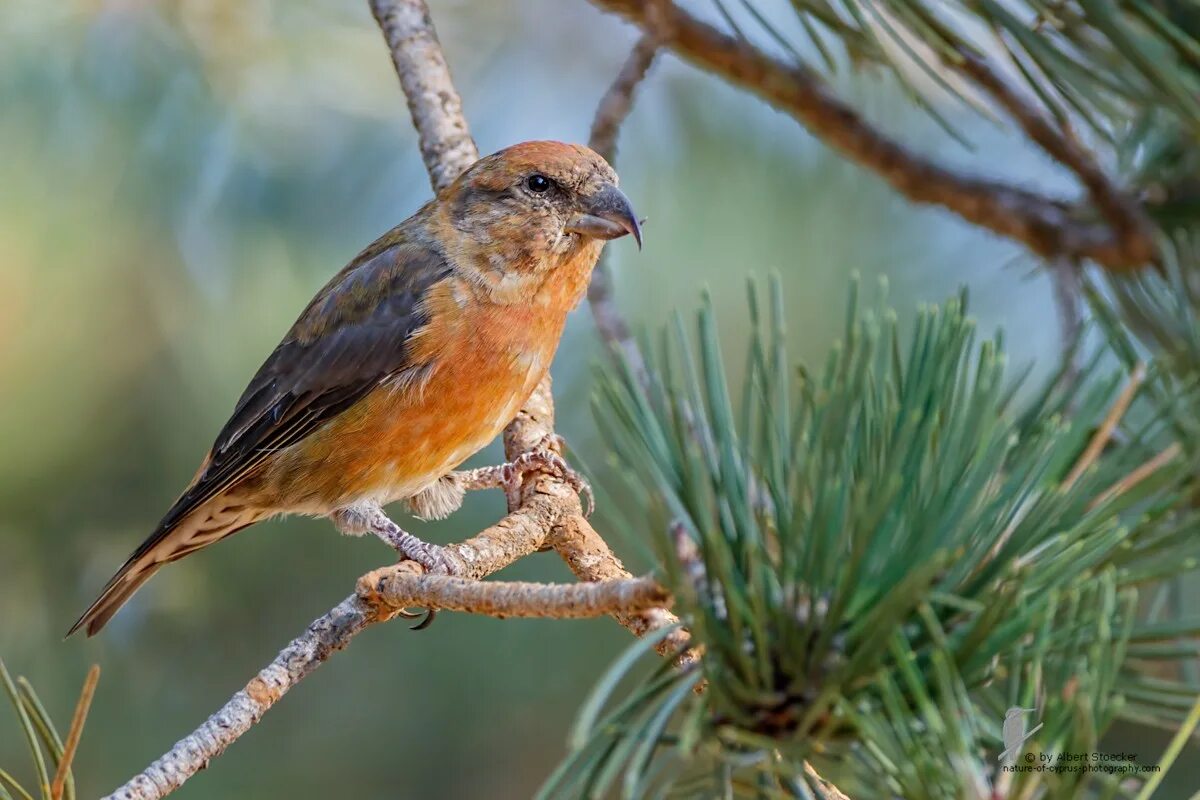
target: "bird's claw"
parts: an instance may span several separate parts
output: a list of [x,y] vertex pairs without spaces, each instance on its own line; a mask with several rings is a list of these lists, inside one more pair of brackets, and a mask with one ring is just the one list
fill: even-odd
[[407,619],[421,619],[421,622],[409,628],[414,631],[423,630],[429,626],[437,615],[437,609],[426,609],[422,612],[413,612],[406,609],[401,609],[395,612],[395,616]]
[[380,526],[375,532],[394,549],[401,558],[413,561],[421,565],[428,574],[456,576],[462,572],[462,563],[448,548],[427,542],[405,531],[385,517],[385,524]]
[[[524,453],[513,461],[503,465],[501,478],[507,492],[511,495],[515,495],[526,475],[535,472],[546,472],[558,478],[584,499],[584,516],[590,516],[595,508],[594,494],[589,482],[569,466],[563,457],[547,446],[548,442],[544,439],[537,449]],[[547,440],[553,438],[558,440],[554,443],[561,447],[562,438],[553,433]]]

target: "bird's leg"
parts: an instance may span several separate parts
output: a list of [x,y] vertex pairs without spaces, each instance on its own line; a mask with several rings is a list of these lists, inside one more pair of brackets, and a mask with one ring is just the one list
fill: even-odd
[[464,564],[461,559],[448,548],[426,542],[402,529],[388,517],[379,504],[372,501],[366,501],[338,510],[329,516],[340,532],[349,535],[361,535],[369,533],[386,542],[402,556],[420,564],[430,573],[455,576],[463,573]]
[[504,489],[511,505],[515,505],[523,478],[530,473],[542,471],[553,474],[585,498],[585,514],[590,515],[594,509],[594,497],[590,483],[569,466],[561,456],[550,447],[554,445],[561,446],[561,437],[550,435],[534,449],[523,454],[513,461],[498,465],[456,472],[451,475],[455,482],[465,490],[496,488]]

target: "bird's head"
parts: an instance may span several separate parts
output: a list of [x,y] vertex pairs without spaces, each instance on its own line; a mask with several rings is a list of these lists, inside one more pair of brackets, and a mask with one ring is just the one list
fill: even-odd
[[585,146],[549,141],[534,141],[516,145],[478,160],[439,196],[439,202],[461,243],[458,255],[465,256],[493,278],[534,276],[583,259],[589,270],[605,241],[630,234],[641,244],[640,225],[628,199],[617,187],[617,174],[601,156]]

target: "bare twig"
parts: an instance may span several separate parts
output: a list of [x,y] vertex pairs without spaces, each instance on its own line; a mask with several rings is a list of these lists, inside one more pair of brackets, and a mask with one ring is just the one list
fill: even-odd
[[51,800],[60,800],[62,796],[75,754],[77,750],[83,729],[100,675],[100,668],[98,664],[93,664],[86,676],[73,716],[68,734],[51,787]]
[[1126,384],[1070,472],[1062,482],[1062,492],[1069,490],[1097,459],[1110,440],[1120,421],[1124,416],[1145,379],[1145,364],[1137,363]]
[[806,761],[804,764],[804,772],[810,784],[818,794],[819,800],[851,800],[837,786],[827,780],[817,773],[815,769]]
[[1064,367],[1064,372],[1060,380],[1061,385],[1069,391],[1076,387],[1080,378],[1079,347],[1084,322],[1081,305],[1083,292],[1081,271],[1083,266],[1071,258],[1059,257],[1047,261],[1048,272],[1052,283],[1053,296],[1057,310],[1060,330],[1060,357]]
[[[662,44],[679,56],[750,91],[800,121],[812,133],[848,159],[873,172],[911,201],[941,206],[982,227],[1022,243],[1039,256],[1089,259],[1111,270],[1131,270],[1147,263],[1146,243],[1132,228],[1115,230],[1107,223],[1090,221],[1068,202],[997,181],[963,174],[943,166],[889,138],[833,93],[821,77],[803,65],[783,62],[764,53],[746,39],[729,35],[695,18],[671,2],[646,3],[641,0],[592,0],[593,4],[623,16],[645,30],[655,30]],[[1077,145],[1065,144],[1061,141],[1038,141],[1047,151],[1069,159],[1068,165],[1079,175],[1103,211],[1122,213],[1132,221],[1118,195],[1108,195],[1108,183],[1094,175],[1089,159]],[[991,86],[998,103],[1013,100],[997,86]],[[1020,120],[1029,132],[1041,133],[1032,117]]]
[[[588,521],[578,514],[566,516],[553,530],[549,542],[564,560],[577,578],[583,581],[599,581],[628,580],[632,576]],[[666,608],[652,608],[647,610],[617,613],[613,615],[618,622],[639,637],[679,622],[678,618]],[[679,628],[666,636],[655,648],[663,656],[678,656],[677,663],[681,666],[694,664],[701,654],[694,648],[689,649],[690,636],[685,629]]]
[[334,652],[345,647],[354,635],[380,619],[376,610],[366,605],[354,594],[313,622],[303,634],[295,639],[266,667],[195,731],[179,741],[166,753],[104,800],[158,800],[170,794],[247,731],[288,691],[322,664]]
[[[334,653],[346,647],[354,636],[370,625],[394,617],[398,609],[356,592],[310,625],[305,633],[293,640],[276,658],[215,714],[145,770],[111,795],[111,800],[157,800],[168,795],[251,728],[275,702]],[[531,502],[468,540],[450,547],[469,565],[469,576],[477,578],[490,574],[537,550],[562,512],[558,505],[546,496]],[[422,566],[406,560],[393,568],[423,572]]]
[[358,596],[372,606],[400,610],[410,606],[468,612],[498,617],[582,618],[616,614],[632,614],[671,604],[670,593],[649,577],[575,584],[556,584],[521,582],[491,582],[426,574],[411,562],[378,569],[359,579]]
[[[593,120],[588,144],[609,162],[615,163],[617,138],[621,126],[631,110],[634,92],[651,67],[658,49],[658,33],[645,33],[635,45],[618,75],[599,103]],[[644,360],[627,323],[616,307],[613,295],[612,272],[605,252],[594,270],[588,289],[588,302],[599,334],[613,355],[622,354],[635,373],[640,385],[646,386],[649,379]]]
[[658,34],[652,32],[644,34],[635,45],[614,81],[600,101],[594,116],[589,135],[589,146],[611,163],[615,160],[617,148],[617,138],[621,126],[631,111],[634,93],[652,65],[658,50]]

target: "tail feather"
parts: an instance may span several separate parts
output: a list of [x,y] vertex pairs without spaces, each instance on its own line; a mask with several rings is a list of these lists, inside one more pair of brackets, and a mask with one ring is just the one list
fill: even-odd
[[99,596],[75,623],[67,633],[68,638],[86,625],[86,632],[88,637],[94,636],[129,599],[163,564],[152,563],[139,566],[132,558],[109,582]]
[[172,521],[170,513],[159,527],[131,556],[106,585],[99,596],[80,617],[67,633],[68,637],[85,627],[88,638],[95,635],[130,598],[147,581],[164,565],[184,557],[248,526],[261,519],[261,515],[250,513],[241,505],[230,505],[211,511],[202,508],[181,520]]

